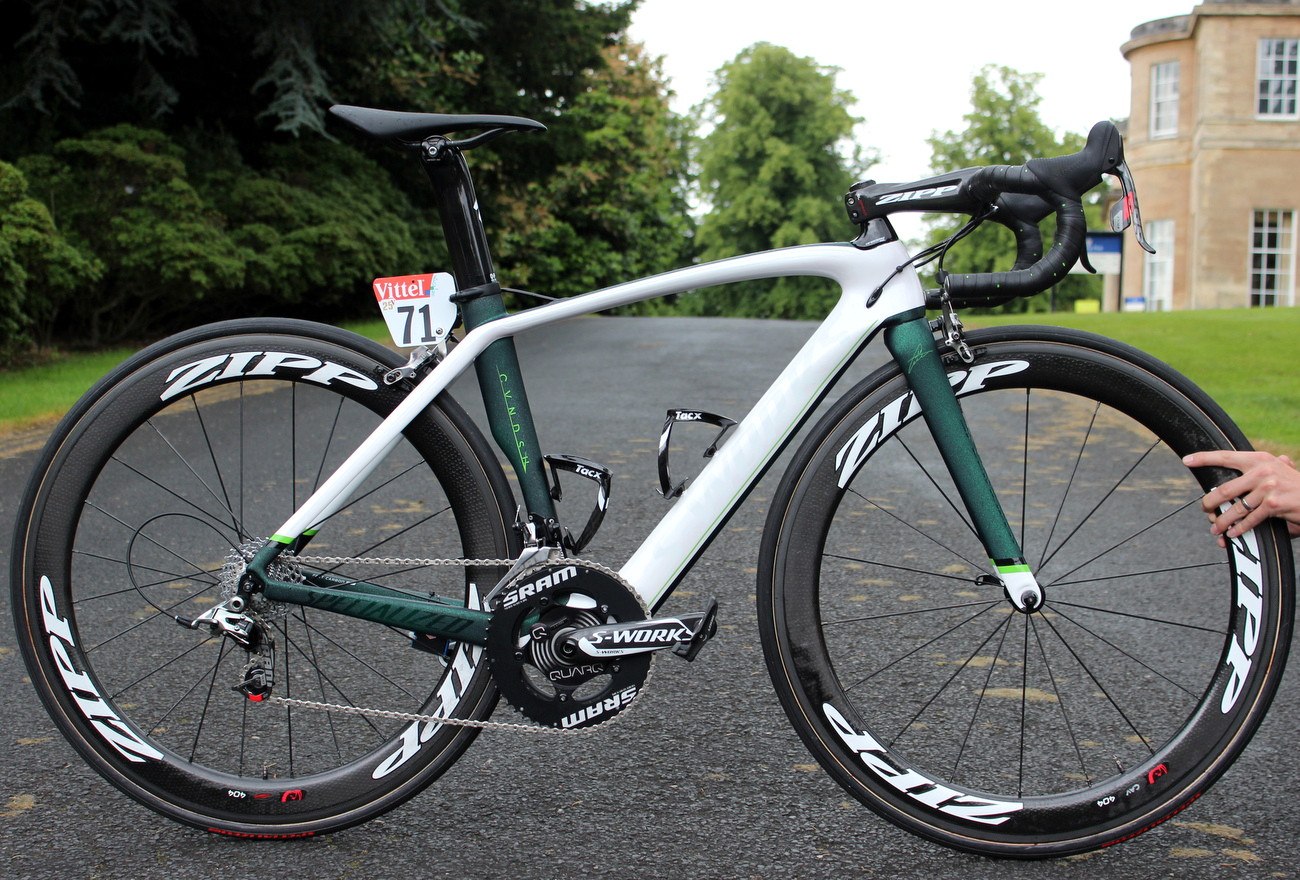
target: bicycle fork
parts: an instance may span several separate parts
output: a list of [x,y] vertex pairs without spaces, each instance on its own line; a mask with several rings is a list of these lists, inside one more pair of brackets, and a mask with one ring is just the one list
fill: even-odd
[[1011,602],[1023,613],[1033,612],[1043,604],[1042,590],[1023,556],[1023,552],[1008,522],[975,446],[954,389],[942,364],[932,330],[923,313],[914,313],[886,326],[884,332],[886,346],[904,374],[939,451],[993,566]]

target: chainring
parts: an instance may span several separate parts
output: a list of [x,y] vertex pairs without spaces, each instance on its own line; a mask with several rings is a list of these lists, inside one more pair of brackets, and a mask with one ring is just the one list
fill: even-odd
[[612,571],[596,565],[572,559],[529,568],[514,578],[493,601],[493,612],[488,627],[486,652],[498,690],[514,708],[533,721],[557,729],[581,729],[610,720],[634,701],[648,678],[653,655],[648,653],[600,661],[578,653],[565,655],[564,646],[568,632],[585,627],[644,620],[648,617],[635,592]]

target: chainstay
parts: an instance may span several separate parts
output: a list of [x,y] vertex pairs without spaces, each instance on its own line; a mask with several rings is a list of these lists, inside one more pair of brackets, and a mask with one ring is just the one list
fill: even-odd
[[295,562],[323,565],[355,564],[417,566],[423,567],[446,566],[473,567],[498,566],[512,566],[517,560],[511,559],[470,559],[458,558],[428,559],[397,557],[348,557],[326,556],[293,556]]
[[[592,727],[570,729],[551,727],[540,724],[467,719],[355,706],[268,695],[263,701],[269,704],[368,717],[438,724],[510,732],[538,734],[555,734],[567,736],[584,736],[605,729],[619,722],[641,699],[653,676],[655,666],[652,661],[643,682],[631,704],[608,720]],[[429,559],[389,557],[294,556],[294,562],[316,565],[332,565],[355,564],[414,566],[456,566],[465,567],[514,565],[517,560],[507,559],[475,559],[453,558]],[[590,566],[612,571],[598,563],[575,560]]]

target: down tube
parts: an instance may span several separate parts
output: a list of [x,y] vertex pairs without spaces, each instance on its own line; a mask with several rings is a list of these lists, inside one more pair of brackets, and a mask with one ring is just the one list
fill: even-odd
[[885,321],[903,314],[923,315],[923,292],[915,274],[909,267],[889,282],[880,298],[869,308],[865,305],[871,290],[853,283],[846,285],[837,305],[678,500],[619,572],[653,611],[660,606],[731,515],[832,384]]

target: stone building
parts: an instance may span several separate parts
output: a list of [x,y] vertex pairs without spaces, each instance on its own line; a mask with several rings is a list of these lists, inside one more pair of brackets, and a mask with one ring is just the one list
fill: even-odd
[[1121,49],[1131,67],[1131,113],[1126,132],[1126,154],[1136,180],[1148,237],[1159,253],[1147,256],[1130,238],[1125,245],[1125,269],[1120,295],[1128,308],[1168,309],[1288,306],[1296,305],[1296,226],[1300,195],[1300,0],[1205,0],[1188,14],[1138,25]]

